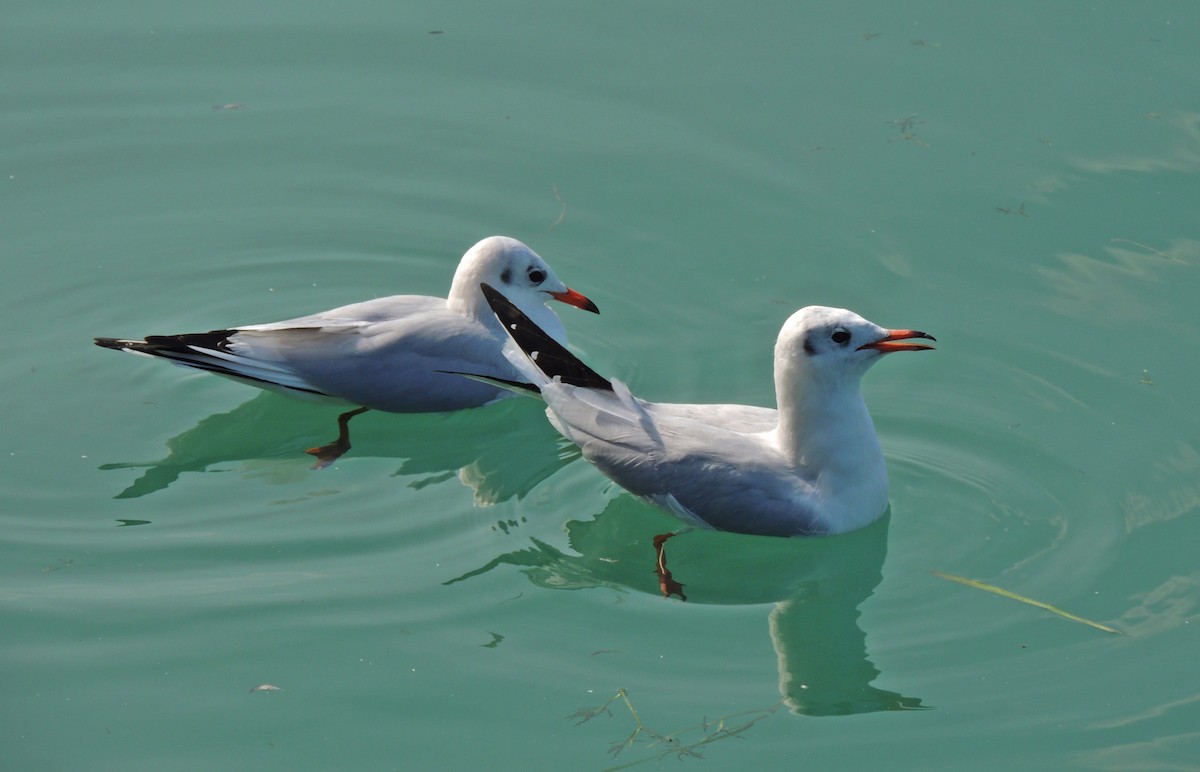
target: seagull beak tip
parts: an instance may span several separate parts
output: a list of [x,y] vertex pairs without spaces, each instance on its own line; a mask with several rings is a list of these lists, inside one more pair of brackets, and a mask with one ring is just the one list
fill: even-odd
[[556,300],[583,310],[598,314],[600,313],[598,306],[591,300],[581,293],[569,288],[562,292],[550,292],[549,294]]
[[864,344],[860,349],[873,349],[885,353],[904,351],[937,350],[933,346],[921,343],[905,342],[915,338],[925,339],[936,342],[936,337],[922,331],[903,329],[888,330],[886,335],[881,339],[872,343]]

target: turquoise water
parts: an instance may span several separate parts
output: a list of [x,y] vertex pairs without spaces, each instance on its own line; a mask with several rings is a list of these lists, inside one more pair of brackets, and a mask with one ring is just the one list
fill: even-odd
[[[1200,703],[1193,668],[1200,592],[1200,421],[1196,409],[1200,226],[1200,10],[1192,3],[770,4],[739,11],[718,3],[164,4],[70,2],[9,8],[4,27],[0,171],[5,339],[0,375],[8,402],[0,550],[0,761],[4,769],[590,769],[661,760],[697,768],[1184,769],[1200,764]],[[298,450],[329,439],[337,412],[91,346],[92,335],[135,336],[269,321],[392,292],[443,294],[461,251],[492,232],[521,237],[602,308],[602,316],[560,311],[577,352],[649,399],[771,403],[770,352],[781,321],[803,304],[845,305],[886,326],[923,328],[940,338],[938,352],[888,358],[864,382],[892,475],[891,516],[859,534],[804,542],[698,532],[670,541],[669,565],[689,601],[660,598],[649,541],[677,523],[622,493],[562,445],[530,400],[451,415],[361,415],[351,453],[321,472]],[[969,577],[1121,630],[1118,636],[933,573]]]

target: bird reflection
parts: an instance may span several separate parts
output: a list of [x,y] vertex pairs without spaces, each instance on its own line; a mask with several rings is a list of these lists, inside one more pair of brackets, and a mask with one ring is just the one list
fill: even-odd
[[[881,673],[868,656],[865,633],[859,625],[860,609],[881,581],[887,543],[888,516],[860,531],[827,538],[785,539],[696,530],[669,541],[659,533],[663,519],[649,515],[646,505],[630,496],[619,496],[594,521],[573,521],[567,524],[570,546],[577,554],[568,554],[534,538],[530,547],[501,555],[484,565],[445,583],[469,580],[502,565],[517,565],[538,586],[557,589],[604,587],[663,595],[682,595],[685,585],[687,603],[734,605],[774,604],[768,618],[768,630],[778,658],[780,697],[793,713],[807,715],[841,715],[922,708],[921,700],[871,685]],[[668,548],[671,570],[666,570]]]
[[[522,496],[579,453],[559,440],[558,435],[541,416],[542,406],[534,400],[512,399],[490,406],[450,413],[398,414],[370,413],[356,420],[353,449],[347,458],[366,457],[397,458],[403,462],[394,474],[419,478],[409,484],[416,488],[455,476],[474,490],[476,503],[488,504]],[[338,411],[337,407],[314,406],[264,392],[229,412],[208,416],[189,429],[167,440],[167,455],[157,461],[108,463],[99,467],[103,470],[143,469],[142,474],[115,498],[136,498],[166,489],[186,472],[216,471],[223,465],[238,463],[260,474],[272,473],[289,480],[309,473],[311,459],[299,450],[325,441]],[[514,435],[520,435],[521,454],[513,454]]]

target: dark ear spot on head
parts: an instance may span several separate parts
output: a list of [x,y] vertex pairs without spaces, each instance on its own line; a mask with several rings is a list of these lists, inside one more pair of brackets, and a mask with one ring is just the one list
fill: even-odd
[[505,284],[511,284],[511,268],[506,267],[502,272],[500,276],[501,281]]
[[806,336],[803,344],[804,352],[808,355],[813,355],[817,352],[811,340],[811,336]]

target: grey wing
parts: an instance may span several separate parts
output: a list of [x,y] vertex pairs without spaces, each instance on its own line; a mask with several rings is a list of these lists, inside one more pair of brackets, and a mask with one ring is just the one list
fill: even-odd
[[[811,509],[815,489],[804,481],[771,464],[746,463],[725,455],[687,454],[670,457],[654,469],[652,482],[663,491],[646,497],[690,523],[697,519],[717,530],[763,535],[790,536],[824,533],[824,527]],[[690,513],[690,517],[681,515],[680,510]]]
[[622,382],[612,380],[613,391],[572,386],[558,381],[546,381],[544,377],[539,383],[552,422],[561,433],[581,447],[586,454],[590,446],[609,447],[630,457],[654,456],[661,452],[663,445],[653,418],[647,411],[647,403],[632,396]]
[[[818,531],[815,519],[801,509],[799,503],[813,488],[791,472],[767,436],[777,421],[773,410],[735,406],[675,405],[645,402],[634,397],[616,380],[613,393],[553,384],[541,389],[555,423],[563,434],[580,446],[586,458],[612,480],[694,525],[701,524],[723,530],[764,534],[793,535]],[[759,431],[740,431],[731,427],[753,427]]]
[[454,410],[482,405],[508,395],[497,387],[451,374],[463,372],[521,381],[519,374],[501,354],[501,333],[477,321],[446,309],[444,299],[420,296],[394,296],[346,306],[321,313],[269,324],[239,327],[229,340],[228,355],[272,372],[274,381],[332,396],[346,402],[392,412],[425,412]]
[[284,362],[295,375],[318,390],[356,404],[393,412],[424,412],[454,410],[482,405],[508,395],[504,390],[453,373],[468,373],[518,381],[521,377],[501,353],[502,342],[497,334],[475,321],[443,309],[402,319],[374,322],[348,327],[297,328],[238,334],[235,344],[260,356]]
[[305,329],[323,329],[330,330],[360,327],[375,323],[403,319],[426,313],[435,313],[446,310],[446,299],[429,296],[411,295],[399,295],[379,298],[355,303],[300,317],[263,324],[241,326],[232,329],[240,331],[275,331]]

